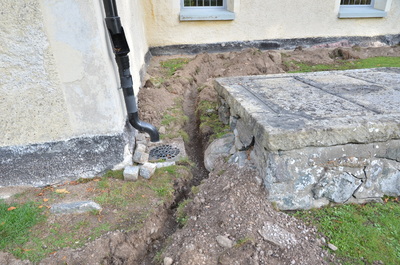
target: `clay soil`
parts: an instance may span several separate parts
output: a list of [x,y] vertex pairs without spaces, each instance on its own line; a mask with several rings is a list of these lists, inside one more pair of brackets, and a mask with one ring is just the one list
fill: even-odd
[[[186,141],[186,150],[191,160],[195,162],[192,181],[189,173],[182,168],[183,177],[173,180],[175,191],[170,199],[161,198],[150,192],[142,190],[143,196],[147,198],[144,204],[135,203],[117,207],[109,203],[101,213],[78,215],[51,215],[43,230],[49,238],[52,222],[64,226],[58,233],[72,235],[93,230],[102,223],[108,224],[108,228],[82,244],[72,237],[70,247],[61,248],[49,254],[40,264],[172,264],[219,264],[339,264],[333,253],[327,251],[326,243],[330,238],[323,238],[316,229],[285,213],[276,210],[272,204],[266,201],[266,192],[257,173],[249,160],[244,168],[239,168],[234,164],[228,164],[224,158],[219,160],[217,169],[209,173],[204,170],[202,155],[210,137],[214,133],[212,128],[199,128],[199,114],[196,110],[201,101],[217,102],[218,97],[213,88],[213,80],[218,77],[273,74],[296,70],[295,61],[311,64],[336,64],[348,60],[380,56],[400,56],[400,46],[375,48],[305,49],[298,48],[294,51],[264,51],[249,49],[239,52],[212,54],[205,53],[194,56],[173,56],[152,58],[144,85],[139,94],[139,106],[141,119],[158,127],[166,127],[166,134],[185,130],[189,137]],[[47,198],[52,203],[74,200],[89,200],[111,191],[113,187],[121,187],[125,183],[118,179],[111,179],[108,185],[98,185],[103,180],[99,178],[85,183],[69,182],[59,186],[28,190],[21,196],[11,200],[18,201],[32,200],[41,202],[43,206],[49,205]],[[189,118],[182,123],[163,124],[163,117],[178,107]],[[175,58],[187,58],[187,64],[170,75],[160,63]],[[8,253],[0,253],[0,264],[30,264],[30,262],[18,260]],[[82,223],[81,227],[67,225],[76,219]],[[69,194],[54,194],[56,189],[66,189]],[[187,205],[177,213],[177,205],[183,202]],[[178,215],[183,213],[184,222],[177,222]],[[221,244],[221,238],[226,242]],[[43,244],[41,248],[49,247]]]

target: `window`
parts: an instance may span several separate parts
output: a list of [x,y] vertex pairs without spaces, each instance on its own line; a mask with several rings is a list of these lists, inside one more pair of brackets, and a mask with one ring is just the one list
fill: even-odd
[[385,17],[390,7],[391,0],[340,0],[339,18],[373,18]]
[[228,9],[227,5],[228,7],[227,1],[232,2],[232,0],[181,0],[181,4],[180,21],[188,21],[211,20],[232,20],[235,18],[235,14]]
[[369,6],[372,5],[373,0],[341,0],[341,5],[356,5],[358,6],[365,5]]
[[224,1],[222,0],[184,0],[184,7],[223,7],[224,5]]

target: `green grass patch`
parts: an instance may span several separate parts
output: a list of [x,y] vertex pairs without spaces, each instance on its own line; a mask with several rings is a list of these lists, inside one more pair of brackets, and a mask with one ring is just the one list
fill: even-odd
[[294,61],[286,62],[286,65],[290,66],[291,65],[295,65],[299,70],[289,72],[291,73],[308,72],[335,70],[363,69],[368,68],[391,67],[400,67],[400,57],[371,57],[371,58],[355,60],[345,61],[338,61],[334,64],[321,64],[315,65]]
[[200,120],[200,125],[199,127],[202,133],[210,135],[210,141],[220,138],[230,131],[229,125],[225,125],[220,121],[217,109],[218,104],[216,102],[206,101],[201,101],[198,105],[196,110],[198,116]]
[[178,223],[181,227],[185,226],[187,222],[189,217],[186,213],[185,211],[185,207],[193,200],[189,199],[186,199],[178,205],[176,212],[176,219]]
[[[0,201],[0,249],[3,250],[8,251],[18,256],[21,251],[19,247],[27,242],[30,234],[30,229],[35,225],[40,222],[44,221],[46,218],[42,213],[43,210],[38,208],[38,204],[32,202],[23,204],[18,204],[12,205],[8,204],[1,200]],[[14,209],[9,207],[16,207]]]
[[177,59],[172,59],[160,62],[161,67],[165,70],[165,74],[169,77],[173,75],[176,71],[183,68],[183,66],[187,64],[190,60],[189,58],[175,58]]
[[122,180],[124,179],[123,174],[123,169],[119,170],[110,170],[106,172],[103,176],[105,178],[113,178]]
[[400,204],[397,202],[389,202],[384,204],[373,203],[364,205],[359,205],[351,204],[312,210],[295,212],[294,216],[318,227],[319,231],[323,233],[328,239],[328,241],[338,247],[336,254],[338,258],[342,259],[344,264],[374,264],[380,260],[384,264],[398,264],[400,257]]

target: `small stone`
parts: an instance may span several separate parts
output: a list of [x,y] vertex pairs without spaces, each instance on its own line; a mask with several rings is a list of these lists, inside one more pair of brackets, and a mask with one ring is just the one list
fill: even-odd
[[140,168],[140,176],[141,176],[146,179],[150,179],[150,178],[154,173],[156,169],[156,164],[152,163],[144,163]]
[[236,164],[241,168],[245,166],[245,163],[247,159],[247,155],[246,151],[239,151],[232,155],[230,159],[229,158],[228,163],[234,163]]
[[136,181],[138,179],[140,167],[136,166],[128,166],[126,167],[125,167],[123,172],[124,180],[127,181]]
[[165,257],[164,260],[163,264],[166,265],[172,265],[173,263],[173,259],[169,257]]
[[141,164],[146,164],[144,163],[148,162],[149,156],[149,154],[143,152],[135,151],[135,152],[133,156],[133,162]]
[[228,238],[229,237],[219,235],[219,236],[216,237],[216,240],[218,244],[222,247],[227,248],[231,248],[233,245],[233,241]]
[[328,245],[328,249],[329,248],[333,251],[337,251],[338,249],[336,246],[330,243],[328,243],[327,247]]
[[165,134],[166,133],[166,129],[165,126],[161,126],[158,131],[159,131],[160,134]]

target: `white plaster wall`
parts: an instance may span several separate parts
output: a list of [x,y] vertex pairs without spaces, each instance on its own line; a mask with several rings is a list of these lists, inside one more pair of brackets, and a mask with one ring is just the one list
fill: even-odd
[[179,44],[192,44],[269,39],[317,37],[360,36],[372,36],[399,33],[400,5],[400,0],[393,0],[387,18],[341,19],[337,18],[340,0],[258,0],[229,0],[229,5],[235,13],[236,17],[234,21],[201,21],[179,22],[180,0],[161,1],[155,0],[147,0],[145,4],[148,42],[150,46],[159,46]]
[[[122,92],[119,88],[118,74],[104,24],[102,0],[81,1],[77,0],[0,0],[0,146],[24,145],[61,140],[82,136],[122,133],[125,123],[125,109]],[[136,92],[140,85],[139,70],[144,62],[144,55],[148,48],[144,33],[144,28],[141,12],[139,1],[120,0],[116,2],[121,6],[120,16],[123,16],[123,21],[131,47],[131,68]]]

